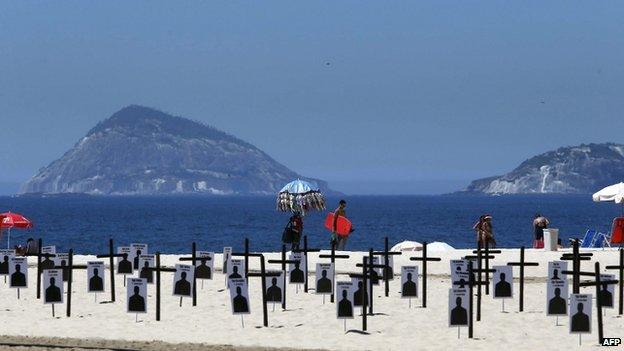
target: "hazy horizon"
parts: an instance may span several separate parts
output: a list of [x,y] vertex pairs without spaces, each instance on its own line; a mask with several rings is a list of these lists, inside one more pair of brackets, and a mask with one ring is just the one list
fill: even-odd
[[21,183],[68,150],[95,125],[126,105],[139,104],[203,122],[257,146],[279,162],[303,175],[327,180],[332,188],[351,194],[422,194],[445,193],[461,189],[473,179],[507,173],[529,157],[560,147],[585,143],[622,142],[624,100],[620,93],[624,80],[624,27],[621,23],[624,4],[600,1],[590,3],[553,1],[467,3],[459,1],[315,2],[311,3],[214,1],[202,3],[174,3],[155,1],[85,3],[78,1],[44,3],[19,1],[0,4],[0,42],[4,43],[0,63],[0,121],[6,130],[0,138],[1,183]]

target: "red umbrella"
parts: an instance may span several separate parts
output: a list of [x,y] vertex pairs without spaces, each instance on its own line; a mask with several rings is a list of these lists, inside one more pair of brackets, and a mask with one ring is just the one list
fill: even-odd
[[20,214],[16,213],[8,212],[0,213],[0,229],[8,229],[7,248],[10,248],[10,229],[13,228],[24,228],[22,229],[32,228],[33,226],[32,222],[24,216]]

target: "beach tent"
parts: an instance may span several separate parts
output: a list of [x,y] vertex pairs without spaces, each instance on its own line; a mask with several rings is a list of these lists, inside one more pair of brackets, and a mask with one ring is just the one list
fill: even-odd
[[11,248],[10,247],[10,232],[12,228],[18,228],[25,229],[32,228],[33,226],[32,222],[24,216],[18,213],[14,213],[10,212],[0,213],[0,230],[7,229],[8,234],[7,237],[7,249]]
[[624,213],[624,182],[620,182],[620,183],[608,186],[597,192],[593,194],[592,198],[594,202],[614,202],[617,204],[621,204],[622,208],[622,217],[617,218],[614,219],[611,236],[611,244],[624,242],[624,236],[623,229],[624,225],[623,221]]
[[418,242],[412,241],[403,241],[391,247],[391,251],[398,252],[420,251],[422,250],[422,244]]

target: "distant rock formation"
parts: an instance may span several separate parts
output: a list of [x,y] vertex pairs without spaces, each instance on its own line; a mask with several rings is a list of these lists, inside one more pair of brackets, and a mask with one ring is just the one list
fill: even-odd
[[141,195],[198,193],[221,195],[233,194],[250,195],[275,194],[288,182],[298,178],[317,183],[324,191],[329,191],[326,182],[301,176],[278,162],[251,144],[209,126],[183,118],[174,116],[146,107],[132,105],[119,111],[95,127],[60,158],[41,170],[22,186],[21,193],[80,193],[110,195],[133,194]]
[[603,144],[583,144],[579,146],[564,147],[535,156],[525,161],[512,171],[502,176],[496,176],[475,180],[462,192],[471,193],[498,194],[520,194],[553,193],[567,194],[580,193],[593,193],[604,187],[624,180],[624,144],[605,143]]

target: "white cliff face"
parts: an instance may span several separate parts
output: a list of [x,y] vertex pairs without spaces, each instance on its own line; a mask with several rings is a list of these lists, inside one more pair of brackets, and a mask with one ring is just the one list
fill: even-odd
[[471,183],[463,192],[493,194],[519,194],[578,193],[592,193],[605,186],[624,180],[624,145],[607,143],[609,144],[593,144],[562,148],[539,155],[525,161],[518,167],[505,175],[476,180]]
[[211,127],[140,106],[131,106],[121,110],[94,128],[62,157],[41,170],[22,187],[22,193],[61,193],[116,194],[171,194],[202,193],[216,195],[239,194],[275,194],[286,182],[299,178],[317,182],[320,187],[327,189],[326,182],[303,177],[282,165],[254,146]]

